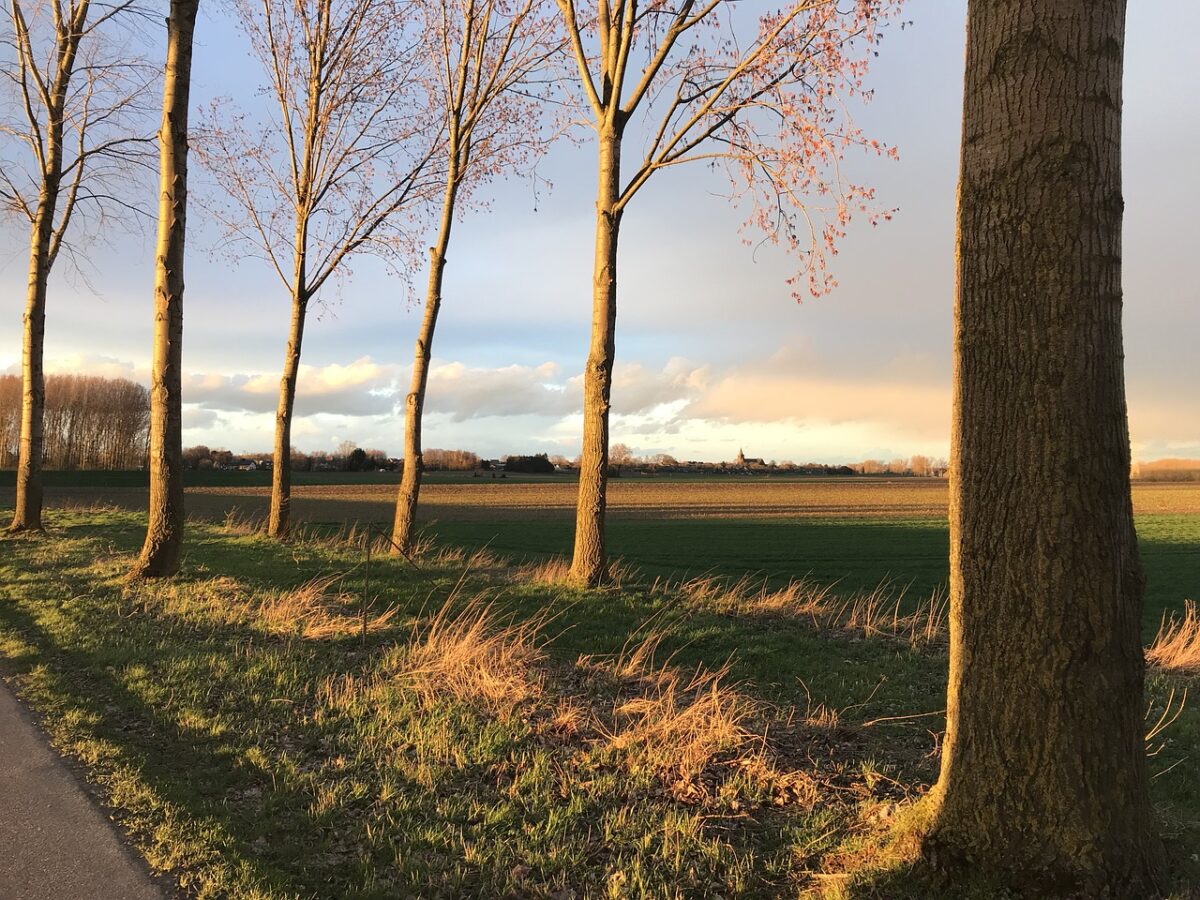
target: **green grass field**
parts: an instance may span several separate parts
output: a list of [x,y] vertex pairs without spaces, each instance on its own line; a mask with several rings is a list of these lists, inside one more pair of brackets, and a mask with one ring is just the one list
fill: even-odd
[[[840,515],[780,516],[737,487],[662,515],[663,491],[628,495],[609,521],[611,550],[637,571],[616,588],[572,591],[521,565],[570,550],[570,513],[522,488],[482,506],[451,484],[426,519],[436,545],[412,565],[375,554],[367,569],[360,532],[331,535],[347,511],[387,510],[369,494],[314,494],[309,537],[279,546],[235,520],[192,522],[183,576],[172,585],[130,586],[123,577],[141,541],[145,518],[133,508],[51,510],[46,537],[0,538],[0,650],[6,675],[40,716],[59,750],[77,758],[140,852],[194,896],[281,900],[314,897],[706,897],[995,898],[987,883],[951,886],[910,880],[889,840],[934,780],[945,701],[945,639],[888,623],[888,604],[905,587],[904,611],[945,584],[947,539],[944,519],[883,514],[847,501]],[[1156,742],[1152,784],[1180,900],[1200,892],[1200,712],[1190,702]],[[1148,577],[1147,636],[1200,585],[1200,515],[1146,510],[1191,508],[1192,494],[1172,496],[1171,505],[1144,497],[1137,524]],[[736,596],[680,583],[700,575],[763,578],[773,589],[804,575],[848,598],[888,581],[895,586],[874,625],[843,614],[791,613],[745,585]],[[490,603],[492,642],[436,644],[438,611],[468,615]],[[1152,672],[1148,720],[1178,707],[1189,676]],[[654,636],[653,664],[631,665],[628,656],[649,634]],[[692,675],[726,668],[719,690]],[[462,668],[448,674],[429,660],[460,658]],[[814,511],[842,487],[807,496]]]
[[[823,520],[760,520],[682,519],[659,521],[612,518],[608,531],[610,552],[651,576],[693,576],[707,573],[730,576],[761,575],[775,584],[806,575],[848,590],[871,589],[884,580],[906,587],[915,599],[945,588],[948,581],[948,526],[940,519],[864,521],[847,518]],[[1155,633],[1163,611],[1178,610],[1182,600],[1200,595],[1200,516],[1146,515],[1138,517],[1139,546],[1147,576],[1145,628],[1148,639]],[[570,553],[573,536],[570,524],[541,518],[520,522],[437,522],[429,528],[439,541],[465,547],[487,546],[497,552],[517,557]]]

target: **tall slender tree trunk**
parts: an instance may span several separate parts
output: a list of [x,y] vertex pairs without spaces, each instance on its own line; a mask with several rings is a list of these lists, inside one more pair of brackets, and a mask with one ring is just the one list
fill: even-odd
[[1095,897],[1152,897],[1161,853],[1152,822],[1143,733],[1142,577],[1133,525],[1129,481],[1130,457],[1122,365],[1120,113],[1125,1],[1118,0],[971,0],[959,206],[955,400],[951,478],[951,630],[948,726],[940,779],[931,797],[933,821],[925,842],[926,859],[943,871],[982,870],[1022,891]]
[[421,435],[423,411],[434,337],[442,296],[442,289],[446,256],[450,240],[459,182],[458,169],[453,160],[457,158],[457,148],[451,147],[452,162],[447,177],[441,221],[436,244],[430,248],[430,267],[423,321],[416,343],[410,391],[406,397],[405,420],[404,466],[398,495],[392,534],[392,554],[408,554],[413,547],[413,527],[423,472],[422,440]]
[[133,574],[142,577],[169,577],[178,571],[184,532],[184,496],[181,424],[182,402],[182,354],[190,84],[193,38],[199,0],[171,0],[168,22],[168,44],[163,97],[163,117],[160,134],[160,196],[156,259],[154,347],[151,392],[149,458],[150,480],[149,522],[144,545]]
[[293,293],[291,324],[280,385],[280,394],[277,408],[272,476],[272,490],[268,523],[268,534],[280,540],[288,535],[290,524],[291,478],[291,428],[308,299],[305,289],[305,266],[303,254],[299,252],[297,260],[297,276]]
[[570,579],[577,584],[592,586],[601,582],[606,575],[605,522],[607,473],[609,449],[609,420],[612,374],[615,352],[615,334],[617,295],[617,257],[621,212],[618,206],[620,192],[621,132],[619,127],[609,126],[600,133],[593,294],[593,314],[590,351],[584,375],[583,433],[574,550]]
[[14,516],[10,528],[14,531],[40,531],[42,527],[42,473],[44,449],[45,381],[43,366],[45,310],[54,215],[58,191],[56,184],[43,187],[32,229],[26,305],[23,322],[22,375],[22,398]]

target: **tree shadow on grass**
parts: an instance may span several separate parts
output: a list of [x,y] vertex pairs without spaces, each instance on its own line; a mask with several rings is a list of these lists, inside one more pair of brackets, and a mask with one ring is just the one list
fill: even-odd
[[[389,770],[390,788],[400,790],[404,806],[382,831],[361,806],[382,793],[386,752],[377,767],[349,773],[365,785],[365,799],[321,806],[305,773],[355,751],[354,736],[317,726],[303,704],[322,676],[352,674],[400,632],[372,636],[364,650],[355,637],[299,645],[303,657],[288,657],[281,640],[242,626],[162,618],[102,596],[86,566],[95,543],[83,542],[37,573],[39,599],[0,601],[0,622],[38,649],[22,663],[35,699],[57,719],[83,717],[60,734],[75,740],[77,752],[98,752],[94,767],[108,790],[122,789],[144,847],[196,869],[219,864],[224,877],[286,893],[328,894],[331,884],[344,896],[395,896],[397,887],[382,883],[379,873],[398,872],[406,887],[457,891],[454,896],[493,896],[517,889],[505,867],[467,852],[467,839],[500,843],[517,831],[541,828],[542,811],[502,792],[493,762],[466,762],[431,787]],[[820,701],[847,706],[868,701],[853,712],[854,721],[891,713],[934,712],[944,693],[944,660],[883,642],[853,641],[814,632],[800,623],[698,613],[674,624],[666,652],[682,665],[718,662],[736,653],[734,677],[749,679],[748,692],[782,705],[797,700],[803,679]],[[618,649],[656,610],[654,597],[614,592],[590,595],[583,604],[564,597],[560,655],[569,661],[581,650]],[[196,561],[277,590],[281,568],[299,583],[328,569],[328,560],[317,556],[296,562],[287,546],[210,534],[198,540]],[[567,831],[589,848],[582,858],[592,879],[626,849],[619,840],[596,843],[579,837],[626,801],[604,795],[576,798]],[[786,814],[720,823],[729,845],[755,860],[747,877],[769,883],[755,855],[794,821]],[[998,896],[994,894],[907,893],[913,872],[882,873],[855,887],[857,897]],[[523,615],[543,609],[554,589],[538,589],[509,599]],[[895,757],[900,739],[884,724],[873,731],[881,761]],[[313,683],[297,687],[271,681],[302,662]],[[109,531],[85,522],[67,529],[69,535],[107,538]],[[166,822],[174,845],[155,848],[151,824]],[[414,614],[427,599],[395,584],[397,595]],[[493,827],[481,821],[491,810],[501,817]],[[131,779],[149,789],[149,798],[128,786]],[[517,759],[530,748],[518,742],[510,750]],[[16,554],[40,544],[12,543]],[[924,723],[913,732],[924,742]]]
[[[362,814],[380,798],[383,783],[362,767],[350,774],[364,782],[354,800],[321,809],[314,782],[303,783],[302,774],[354,753],[352,737],[316,727],[304,711],[260,697],[258,709],[241,711],[241,722],[254,722],[254,731],[240,730],[222,714],[238,675],[214,670],[207,682],[213,703],[206,710],[174,694],[186,686],[169,673],[211,661],[211,646],[250,648],[263,638],[238,628],[172,627],[169,643],[147,641],[141,654],[128,650],[124,665],[112,665],[113,649],[100,640],[90,647],[73,647],[15,603],[1,603],[0,624],[36,649],[17,661],[25,694],[44,715],[58,744],[79,757],[135,841],[151,859],[176,869],[186,887],[204,886],[225,896],[258,891],[283,895],[389,897],[409,894],[485,897],[526,895],[542,876],[553,886],[576,885],[599,891],[606,873],[634,850],[618,839],[605,841],[593,832],[599,822],[624,820],[625,807],[642,802],[616,792],[571,793],[571,814],[562,827],[571,865],[563,869],[554,862],[556,847],[543,845],[545,870],[520,873],[522,858],[482,861],[467,854],[470,842],[489,841],[503,859],[505,842],[545,826],[545,809],[521,802],[514,777],[498,777],[498,764],[512,763],[517,774],[531,748],[527,738],[514,744],[503,758],[457,764],[432,786],[388,772],[388,791],[402,799],[395,815],[382,820]],[[721,825],[724,840],[755,866],[771,824],[735,818]],[[161,678],[171,696],[146,700],[144,680],[130,685],[129,672],[145,667],[145,679]],[[141,644],[140,623],[127,635],[130,646]],[[661,800],[646,799],[646,816],[661,810]],[[714,885],[722,873],[717,860],[708,861]],[[751,870],[740,873],[759,884],[765,873]],[[489,825],[487,810],[495,810],[499,818]]]
[[[490,840],[500,855],[511,836],[541,827],[541,810],[524,806],[496,777],[497,759],[457,764],[432,787],[399,774],[382,751],[371,767],[351,767],[346,777],[360,782],[352,799],[321,804],[320,788],[335,776],[306,777],[354,756],[360,736],[317,725],[304,699],[324,676],[354,674],[356,665],[383,649],[381,637],[362,651],[355,640],[320,642],[296,651],[305,655],[289,659],[282,642],[241,626],[156,618],[134,603],[122,605],[99,594],[81,567],[66,566],[37,591],[45,596],[57,590],[69,600],[14,598],[0,604],[0,625],[31,649],[11,662],[22,677],[25,696],[44,714],[58,744],[81,758],[144,852],[159,863],[176,869],[193,888],[199,878],[218,893],[276,892],[284,895],[385,897],[412,892],[485,897],[522,893],[510,876],[520,859],[505,865],[469,858],[469,838]],[[594,826],[626,801],[603,793],[579,798],[567,824],[573,846],[584,846],[592,871],[578,874],[593,883],[627,847],[590,838]],[[383,821],[364,812],[383,792],[382,770],[399,807]],[[271,683],[291,662],[306,669],[307,685]],[[530,750],[519,742],[508,750],[517,762]],[[478,818],[488,809],[502,814],[494,826]],[[755,843],[739,828],[737,844]],[[571,879],[569,871],[556,874],[560,884]]]
[[[357,864],[365,856],[384,868],[395,861],[395,848],[361,821],[331,817],[330,810],[315,811],[316,797],[296,774],[325,764],[332,753],[329,733],[315,727],[294,698],[273,699],[268,677],[287,667],[289,651],[279,639],[236,625],[157,620],[132,604],[126,607],[94,597],[95,583],[82,569],[59,565],[53,585],[41,585],[35,593],[61,592],[62,597],[0,601],[0,625],[29,649],[5,664],[23,685],[22,693],[44,716],[56,743],[83,761],[107,801],[118,804],[117,817],[133,829],[133,839],[151,859],[194,878],[198,869],[220,882],[222,891],[257,887],[292,894],[323,895],[335,868],[350,893],[372,895]],[[317,677],[342,674],[380,647],[377,639],[360,648],[357,639],[327,642],[304,661]],[[413,817],[435,819],[434,798],[392,772],[407,794]],[[268,665],[252,685],[242,681],[256,654]],[[444,846],[439,852],[445,869],[470,868]],[[340,864],[350,854],[354,864]]]

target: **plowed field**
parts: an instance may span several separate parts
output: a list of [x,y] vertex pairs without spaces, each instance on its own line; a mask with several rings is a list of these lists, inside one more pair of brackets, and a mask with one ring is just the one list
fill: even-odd
[[[937,519],[947,515],[948,491],[945,481],[917,479],[878,480],[874,479],[788,481],[733,478],[709,481],[657,481],[612,480],[609,491],[609,510],[615,518],[688,519]],[[575,508],[576,484],[552,479],[535,484],[482,479],[465,483],[428,483],[421,491],[421,519],[443,522],[504,521],[515,519],[571,517]],[[345,485],[304,485],[294,488],[294,514],[301,521],[390,521],[395,486],[375,484]],[[229,512],[253,517],[265,513],[269,496],[268,487],[200,487],[188,489],[188,513],[209,519],[223,519]],[[1200,483],[1136,484],[1133,495],[1137,515],[1200,515]],[[49,488],[46,494],[51,505],[110,503],[124,507],[145,508],[146,490],[138,488]],[[0,503],[11,502],[8,491],[0,493]]]

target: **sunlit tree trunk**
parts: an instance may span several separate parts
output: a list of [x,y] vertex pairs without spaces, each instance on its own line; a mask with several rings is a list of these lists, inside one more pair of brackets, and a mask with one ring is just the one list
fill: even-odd
[[1160,859],[1149,798],[1144,742],[1141,625],[1143,582],[1132,518],[1121,324],[1121,121],[1124,0],[971,0],[959,210],[955,393],[951,506],[951,632],[948,725],[940,780],[931,797],[933,821],[925,842],[926,860],[948,872],[983,871],[1021,891],[1077,896],[1152,897]]
[[411,385],[406,399],[405,422],[404,465],[398,496],[392,536],[394,554],[408,554],[413,548],[413,527],[424,467],[421,436],[423,412],[434,336],[441,303],[445,264],[453,223],[456,198],[459,187],[458,167],[454,161],[458,155],[457,147],[450,147],[451,163],[447,178],[440,226],[436,243],[430,250],[430,269],[423,320],[416,344]]
[[272,477],[272,490],[268,522],[268,535],[277,538],[286,538],[290,525],[291,479],[291,430],[308,298],[302,286],[305,282],[305,265],[302,253],[298,254],[296,287],[293,292],[291,324],[280,385],[280,392],[276,416]]
[[596,226],[591,344],[584,376],[583,431],[574,552],[569,578],[579,585],[596,585],[604,579],[607,568],[605,541],[606,488],[609,445],[609,414],[614,356],[617,289],[617,255],[621,212],[618,206],[621,191],[620,174],[621,132],[618,126],[608,125],[601,132],[599,142],[599,182],[596,206]]
[[144,545],[133,574],[144,577],[170,576],[178,571],[184,531],[184,502],[181,424],[182,386],[182,351],[187,189],[188,122],[193,35],[199,0],[172,0],[168,22],[168,46],[164,85],[163,118],[160,134],[160,195],[156,261],[154,347],[151,390],[149,458],[150,478],[149,523]]
[[23,323],[22,372],[22,398],[14,517],[10,526],[13,531],[42,530],[42,481],[45,386],[43,363],[46,294],[50,265],[50,250],[58,188],[56,179],[43,187],[34,224],[32,228],[26,306]]

